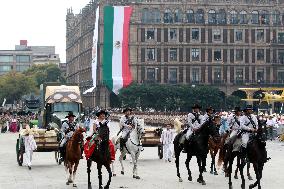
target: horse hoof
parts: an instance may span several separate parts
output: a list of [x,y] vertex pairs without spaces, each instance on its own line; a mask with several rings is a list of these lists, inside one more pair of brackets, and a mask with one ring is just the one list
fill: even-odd
[[206,182],[203,180],[201,184],[204,185],[206,185]]
[[140,179],[140,176],[137,176],[134,178],[139,179]]
[[179,178],[179,182],[183,182],[182,178]]
[[66,185],[69,185],[70,184],[68,180],[66,183]]
[[73,187],[77,187],[77,185],[75,184],[73,184]]
[[215,170],[214,175],[218,175],[218,172],[216,171]]
[[206,167],[203,171],[203,172],[207,172]]
[[236,175],[233,177],[236,179],[238,179],[238,176]]
[[92,186],[90,185],[88,185],[88,189],[92,189]]
[[117,174],[113,174],[113,177],[117,176],[115,175]]
[[121,171],[121,174],[124,175],[124,171]]
[[109,186],[105,186],[104,189],[109,189]]
[[249,175],[248,174],[248,179],[251,180],[253,180],[253,178]]
[[241,189],[245,189],[245,185],[243,183],[241,186]]
[[192,177],[190,175],[188,178],[189,181],[192,181]]
[[229,189],[233,189],[233,186],[231,185],[229,185]]
[[210,174],[213,174],[213,171],[210,171]]
[[254,188],[252,183],[251,185],[250,183],[249,188],[250,189]]
[[202,181],[199,177],[197,180],[198,183],[202,183]]

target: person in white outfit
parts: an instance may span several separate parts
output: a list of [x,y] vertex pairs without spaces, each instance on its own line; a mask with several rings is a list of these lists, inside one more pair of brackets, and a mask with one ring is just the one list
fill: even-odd
[[250,136],[252,133],[257,132],[258,126],[258,121],[256,116],[252,114],[253,112],[252,106],[250,105],[248,105],[244,110],[244,114],[240,119],[240,127],[243,133],[242,134],[242,150],[244,151],[244,155],[246,152],[247,144]]
[[37,147],[36,143],[34,139],[33,133],[29,127],[28,123],[27,125],[26,123],[26,129],[24,133],[24,137],[25,153],[25,161],[27,165],[29,170],[31,170],[32,161],[33,151],[37,149]]
[[242,111],[241,111],[240,107],[235,107],[234,112],[234,113],[229,116],[228,119],[228,123],[230,131],[231,131],[229,139],[230,138],[231,138],[237,135],[240,130],[240,119]]
[[171,162],[172,160],[172,151],[171,146],[173,143],[174,137],[174,133],[171,128],[171,125],[168,124],[166,129],[163,130],[161,135],[160,142],[162,143],[163,147],[163,157],[166,162],[168,161]]
[[188,141],[193,132],[200,128],[200,127],[202,124],[204,120],[202,114],[201,116],[200,111],[201,107],[198,105],[196,104],[192,107],[193,111],[193,112],[188,114],[188,120],[187,118],[188,124],[188,129],[186,133],[186,138]]

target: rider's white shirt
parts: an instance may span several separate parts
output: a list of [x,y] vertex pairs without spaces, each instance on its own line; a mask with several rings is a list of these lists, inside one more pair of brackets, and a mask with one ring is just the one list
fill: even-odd
[[199,123],[196,119],[193,123],[192,121],[196,118],[195,117],[193,113],[189,113],[188,116],[188,122],[189,128],[191,128],[198,129],[202,124],[204,120],[203,116],[200,114],[198,115]]
[[[240,117],[242,116],[238,116],[234,114],[233,114],[229,116],[228,119],[228,124],[231,129],[237,131],[240,129]],[[239,122],[239,125],[236,120],[236,118]]]
[[[242,117],[241,115],[240,121],[241,129],[244,130],[248,131],[253,128],[254,128],[252,123],[250,121],[248,117],[246,116],[248,115],[243,115]],[[251,114],[250,117],[251,115],[251,119],[254,123],[256,127],[257,130],[258,128],[258,121],[255,115]]]

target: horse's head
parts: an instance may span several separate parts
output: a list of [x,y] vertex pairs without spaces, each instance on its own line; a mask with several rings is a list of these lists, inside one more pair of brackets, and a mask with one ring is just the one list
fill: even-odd
[[255,137],[257,138],[255,138],[260,145],[264,145],[265,147],[266,143],[266,136],[264,131],[263,133],[263,129],[262,126],[259,126],[257,132],[256,136]]
[[145,123],[144,125],[144,119],[137,119],[136,126],[136,128],[135,128],[137,132],[137,135],[140,137],[144,135],[145,133],[144,127]]
[[220,137],[219,133],[219,129],[221,124],[221,117],[219,116],[214,116],[213,118],[209,119],[207,126],[208,128],[208,134],[214,138],[218,138]]
[[73,136],[75,140],[79,142],[83,141],[84,136],[83,135],[84,132],[86,132],[86,129],[80,126],[76,131],[75,131]]

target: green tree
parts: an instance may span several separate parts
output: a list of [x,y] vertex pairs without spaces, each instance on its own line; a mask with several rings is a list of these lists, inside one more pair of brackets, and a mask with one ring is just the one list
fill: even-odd
[[240,100],[242,99],[241,98],[237,96],[231,95],[227,97],[226,100],[227,109],[230,110],[234,109],[234,107],[239,106],[237,107],[241,107],[241,108],[245,106],[245,102]]
[[12,103],[15,101],[20,100],[23,95],[28,94],[32,92],[34,93],[38,93],[38,89],[36,88],[36,84],[33,78],[26,76],[21,73],[11,72],[7,74],[0,77],[0,98],[2,102],[5,97],[7,99],[7,103]]

